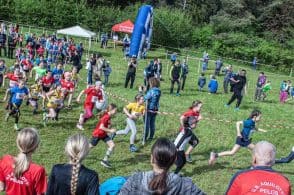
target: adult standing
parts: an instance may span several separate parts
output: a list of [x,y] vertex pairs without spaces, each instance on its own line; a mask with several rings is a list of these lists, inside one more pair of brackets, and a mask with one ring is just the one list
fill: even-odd
[[255,146],[253,150],[253,154],[252,159],[253,166],[251,169],[242,171],[235,174],[230,182],[229,186],[226,192],[227,195],[231,195],[240,194],[240,195],[247,194],[283,194],[287,195],[291,194],[291,185],[288,179],[284,176],[271,168],[275,162],[276,149],[274,145],[266,141],[259,141]]
[[75,50],[73,55],[72,58],[73,67],[76,67],[77,69],[77,73],[79,73],[79,72],[82,68],[80,55],[79,57],[77,50]]
[[125,82],[125,88],[129,87],[128,86],[129,80],[130,82],[130,88],[133,88],[133,86],[135,79],[136,74],[137,64],[136,56],[134,55],[133,55],[129,63],[128,64],[128,68],[126,77]]
[[246,75],[246,70],[242,69],[239,73],[231,78],[230,81],[233,82],[232,88],[233,92],[233,94],[231,98],[227,104],[225,106],[227,107],[233,102],[237,99],[237,101],[236,105],[235,110],[238,111],[243,97],[243,94],[246,93],[246,84],[247,80]]
[[146,120],[145,127],[145,135],[144,140],[147,140],[149,134],[149,140],[151,140],[154,138],[155,130],[155,121],[158,109],[159,109],[159,102],[161,94],[161,90],[159,89],[160,83],[160,81],[154,77],[149,80],[151,88],[144,97],[144,100],[147,101],[147,112],[145,112],[145,122]]
[[225,74],[223,83],[224,93],[228,93],[228,87],[230,83],[230,80],[233,76],[233,70],[232,65],[229,65],[229,66],[225,68],[224,72]]
[[173,94],[174,84],[177,83],[177,89],[176,96],[178,96],[181,94],[179,93],[180,91],[181,84],[180,83],[182,72],[182,68],[179,60],[177,60],[172,66],[170,72],[171,87],[170,88],[170,94]]
[[181,75],[182,83],[181,90],[184,90],[185,83],[189,70],[188,65],[186,61],[187,60],[184,60],[181,66],[182,68]]
[[264,73],[265,72],[260,72],[259,76],[257,80],[255,94],[254,99],[255,101],[260,100],[261,100],[261,96],[263,87],[266,83],[266,77]]
[[4,56],[8,55],[7,54],[6,45],[6,39],[7,39],[4,29],[1,29],[0,34],[0,56],[2,56],[1,52],[3,48],[4,52]]
[[19,150],[19,154],[15,157],[8,155],[3,156],[0,162],[0,192],[5,191],[7,195],[37,194],[38,195],[45,194],[47,186],[46,175],[44,167],[36,164],[31,161],[32,155],[35,151],[39,145],[40,141],[39,135],[36,129],[32,128],[24,128],[18,133],[16,141]]
[[257,57],[254,57],[252,63],[252,69],[256,70],[257,68]]

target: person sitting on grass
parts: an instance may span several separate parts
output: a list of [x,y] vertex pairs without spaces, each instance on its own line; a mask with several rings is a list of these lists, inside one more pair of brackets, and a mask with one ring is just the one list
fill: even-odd
[[146,172],[138,172],[129,177],[127,181],[120,190],[119,195],[138,194],[151,195],[156,194],[163,195],[186,194],[201,195],[206,194],[194,184],[191,179],[186,177],[182,177],[176,174],[169,172],[170,167],[174,164],[177,155],[177,151],[175,145],[170,141],[166,138],[159,138],[152,147],[151,152],[151,164],[154,170]]
[[208,85],[208,89],[209,93],[216,94],[218,89],[218,83],[215,76],[213,75],[211,75],[211,79]]

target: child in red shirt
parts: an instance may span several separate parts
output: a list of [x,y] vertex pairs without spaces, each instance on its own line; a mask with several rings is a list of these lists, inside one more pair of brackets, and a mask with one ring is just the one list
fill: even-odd
[[16,157],[9,155],[4,155],[0,161],[0,192],[5,190],[7,195],[15,195],[38,194],[45,194],[47,186],[47,183],[45,169],[41,166],[31,162],[31,157],[33,153],[37,148],[39,144],[40,140],[37,130],[33,128],[24,128],[18,133],[16,142],[20,152]]
[[75,87],[74,86],[74,82],[71,81],[71,77],[72,77],[70,72],[66,72],[65,74],[64,72],[64,79],[61,80],[61,84],[62,90],[64,93],[64,101],[68,95],[69,96],[68,99],[68,106],[66,107],[71,108],[71,104],[72,98],[74,91]]
[[103,99],[102,91],[100,89],[99,85],[95,85],[95,86],[90,87],[82,91],[81,92],[77,98],[77,102],[80,102],[80,99],[83,94],[86,94],[86,98],[84,104],[84,113],[80,115],[79,122],[78,120],[77,128],[81,130],[84,130],[83,125],[85,122],[93,116],[93,109],[97,101],[102,101]]
[[115,133],[116,131],[116,129],[111,128],[111,117],[116,114],[117,110],[117,106],[114,104],[110,104],[108,107],[107,111],[103,114],[95,128],[92,134],[92,139],[90,144],[90,148],[92,148],[97,145],[100,140],[103,140],[108,146],[105,156],[101,162],[101,166],[102,165],[108,168],[111,168],[111,164],[108,161],[108,159],[112,152],[115,146],[114,142],[113,141],[108,135],[107,133]]

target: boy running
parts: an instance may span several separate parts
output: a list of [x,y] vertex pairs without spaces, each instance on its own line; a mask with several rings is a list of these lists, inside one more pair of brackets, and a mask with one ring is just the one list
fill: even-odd
[[[243,121],[239,121],[236,123],[237,129],[237,135],[236,142],[234,146],[231,151],[226,151],[218,153],[211,152],[209,162],[210,165],[214,164],[218,157],[227,156],[231,156],[238,152],[241,147],[246,147],[250,149],[251,151],[254,147],[254,145],[255,144],[251,143],[251,135],[254,131],[267,132],[267,131],[256,127],[256,123],[260,121],[262,115],[260,111],[258,110],[253,110],[248,119]],[[243,128],[241,132],[240,130],[240,126],[243,125]]]

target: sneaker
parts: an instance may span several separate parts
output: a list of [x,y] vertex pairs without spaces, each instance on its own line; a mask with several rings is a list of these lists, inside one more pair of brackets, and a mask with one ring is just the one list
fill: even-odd
[[137,152],[138,150],[136,146],[135,145],[131,145],[130,147],[130,151],[133,152]]
[[191,156],[191,154],[187,154],[189,155],[186,155],[186,161],[190,163],[192,163],[193,162]]
[[7,122],[10,116],[9,113],[6,113],[5,120]]
[[209,165],[213,165],[215,163],[216,159],[216,154],[213,152],[210,153]]
[[181,94],[180,93],[176,93],[176,96],[180,96]]
[[223,105],[227,108],[230,106],[227,104]]
[[18,124],[15,123],[14,126],[14,128],[17,132],[19,129]]
[[78,123],[76,126],[79,130],[84,130],[83,126],[82,125]]
[[116,133],[112,133],[110,136],[111,140],[115,140],[114,139],[116,135]]
[[107,161],[103,160],[101,161],[101,165],[107,168],[111,168],[111,164]]
[[235,111],[239,111],[240,110],[239,107],[237,107],[233,110]]

